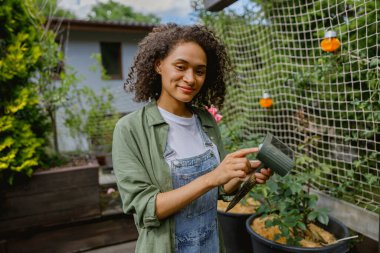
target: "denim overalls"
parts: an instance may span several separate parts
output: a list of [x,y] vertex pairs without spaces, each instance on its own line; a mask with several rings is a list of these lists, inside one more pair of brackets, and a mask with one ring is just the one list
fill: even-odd
[[[176,244],[175,247],[177,253],[204,253],[202,252],[213,253],[220,252],[217,223],[217,205],[218,189],[216,187],[197,199],[174,215]],[[168,161],[171,171],[173,187],[175,189],[187,184],[198,177],[211,171],[218,166],[219,162],[212,150],[212,143],[208,136],[203,131],[197,118],[197,125],[202,137],[203,143],[207,149],[207,151],[199,155],[193,157],[182,159],[178,159],[174,158],[175,152],[167,143],[164,154],[165,160]]]

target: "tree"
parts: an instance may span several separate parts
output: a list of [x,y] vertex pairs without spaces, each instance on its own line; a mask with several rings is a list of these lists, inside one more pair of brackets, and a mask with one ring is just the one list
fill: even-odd
[[145,15],[134,11],[130,6],[126,6],[120,3],[111,0],[106,3],[99,3],[93,7],[88,17],[90,20],[109,21],[135,22],[157,24],[160,22],[160,18],[152,14]]
[[75,14],[72,12],[68,10],[63,9],[59,7],[58,6],[57,0],[36,0],[36,4],[38,9],[42,11],[43,15],[47,18],[54,17],[62,17],[66,18],[75,19],[77,18]]

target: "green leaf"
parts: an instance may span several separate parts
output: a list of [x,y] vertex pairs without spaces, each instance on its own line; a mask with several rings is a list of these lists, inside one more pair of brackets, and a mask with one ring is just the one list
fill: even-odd
[[366,180],[369,185],[373,185],[378,182],[378,177],[370,173],[366,173],[365,175],[364,173],[364,176]]
[[298,222],[297,224],[297,228],[298,226],[301,230],[305,231],[307,229],[305,224],[301,222]]
[[380,65],[380,58],[373,58],[370,62],[370,67],[373,68],[374,68]]
[[279,188],[277,182],[273,180],[268,180],[266,183],[266,185],[270,188],[268,189],[272,192],[277,192],[278,188]]
[[318,221],[323,224],[326,225],[328,224],[329,220],[329,218],[327,214],[323,213],[319,213],[318,216]]
[[280,226],[281,233],[282,231],[282,236],[287,237],[288,237],[290,233],[290,229],[289,231],[288,227],[282,226],[281,228]]
[[313,211],[309,213],[307,217],[309,219],[307,220],[314,221],[318,216],[318,212],[314,211]]
[[265,226],[266,228],[271,227],[275,225],[273,220],[271,219],[265,221]]
[[298,217],[290,216],[288,216],[284,218],[284,223],[283,221],[284,225],[286,225],[288,227],[292,227],[296,226],[298,221]]
[[309,198],[308,204],[309,208],[314,208],[316,205],[318,200],[318,196],[316,195],[310,195]]

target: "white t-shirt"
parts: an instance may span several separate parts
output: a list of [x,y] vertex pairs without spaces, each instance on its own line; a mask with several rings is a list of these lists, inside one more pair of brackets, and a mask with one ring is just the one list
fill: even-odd
[[[193,114],[192,118],[181,117],[171,113],[159,107],[158,108],[161,114],[164,119],[169,125],[168,139],[167,141],[170,146],[175,152],[175,158],[180,159],[188,158],[196,156],[202,154],[208,150],[209,148],[205,146],[200,132],[197,125],[197,117]],[[220,160],[218,151],[216,146],[213,142],[212,148],[211,148],[218,161]]]

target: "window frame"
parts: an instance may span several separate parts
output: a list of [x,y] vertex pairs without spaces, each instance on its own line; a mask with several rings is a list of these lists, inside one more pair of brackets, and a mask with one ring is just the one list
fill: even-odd
[[[118,41],[100,41],[99,43],[101,59],[101,63],[102,67],[105,71],[107,76],[111,80],[123,80],[123,76],[122,57],[122,42]],[[118,70],[119,74],[110,74],[108,73],[106,68],[103,63],[102,44],[118,44],[118,66],[119,66]],[[102,76],[102,80],[106,80],[108,79],[104,79]]]

